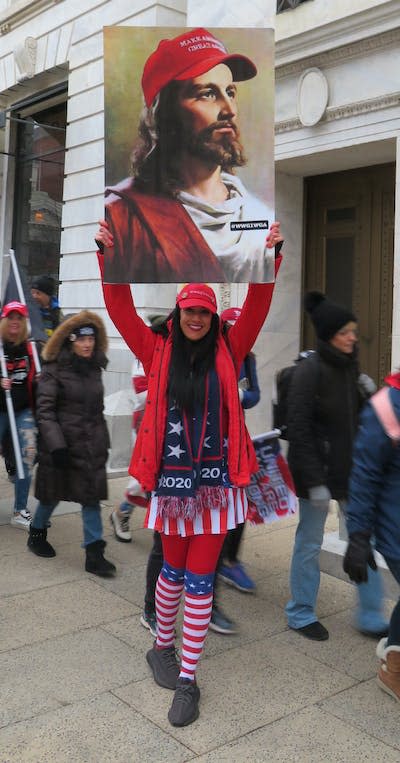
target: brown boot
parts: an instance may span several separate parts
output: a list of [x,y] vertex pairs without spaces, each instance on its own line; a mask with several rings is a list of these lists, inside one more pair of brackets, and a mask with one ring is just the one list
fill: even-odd
[[385,657],[386,661],[381,663],[377,678],[378,685],[385,691],[398,701],[400,701],[400,645],[390,645],[385,650]]

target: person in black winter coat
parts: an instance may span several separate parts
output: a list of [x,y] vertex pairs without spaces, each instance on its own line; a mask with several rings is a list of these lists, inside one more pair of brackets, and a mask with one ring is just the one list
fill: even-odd
[[106,464],[109,446],[109,436],[103,413],[103,397],[102,370],[107,364],[106,356],[107,340],[103,322],[97,314],[87,311],[82,311],[64,321],[55,331],[45,346],[43,353],[44,365],[38,386],[37,407],[37,419],[39,430],[38,468],[36,478],[35,495],[39,502],[31,525],[28,546],[38,556],[52,557],[56,552],[47,540],[47,529],[50,517],[59,501],[73,501],[82,504],[83,532],[84,536],[83,545],[86,551],[86,571],[103,576],[113,575],[116,567],[105,559],[103,553],[106,544],[102,537],[103,533],[100,506],[100,500],[107,498]]
[[[289,626],[310,639],[323,640],[329,637],[328,631],[318,620],[315,610],[320,580],[319,558],[330,499],[338,500],[344,512],[351,466],[353,441],[357,430],[358,418],[362,405],[374,389],[373,381],[364,375],[360,377],[356,351],[357,333],[356,317],[350,310],[334,303],[319,292],[309,292],[305,298],[305,309],[309,313],[317,334],[317,352],[302,360],[297,366],[290,385],[288,400],[288,438],[289,442],[288,461],[300,501],[299,518],[291,566],[290,579],[291,598],[286,607]],[[378,572],[374,572],[366,583],[358,587],[359,605],[356,616],[356,624],[359,630],[370,635],[380,636],[386,634],[388,625],[382,611],[383,599],[382,583]]]

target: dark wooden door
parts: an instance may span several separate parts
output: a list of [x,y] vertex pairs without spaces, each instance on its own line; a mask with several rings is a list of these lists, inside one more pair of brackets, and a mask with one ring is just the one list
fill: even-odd
[[[380,384],[390,368],[391,354],[394,216],[395,164],[389,164],[313,177],[305,179],[306,227],[303,286],[305,291],[316,289],[324,292],[333,300],[350,308],[358,318],[360,367]],[[309,319],[305,317],[303,328],[303,348],[315,346],[315,336]]]

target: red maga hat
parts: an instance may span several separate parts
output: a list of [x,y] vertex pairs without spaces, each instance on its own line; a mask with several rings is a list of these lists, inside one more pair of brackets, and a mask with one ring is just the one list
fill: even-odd
[[3,306],[0,318],[4,318],[8,317],[11,312],[16,312],[20,314],[24,317],[28,317],[28,311],[26,305],[20,302],[16,301],[12,301]]
[[226,309],[221,313],[220,317],[222,321],[230,322],[234,323],[239,317],[241,313],[241,308],[233,307]]
[[181,289],[176,298],[176,304],[181,308],[185,309],[193,307],[202,307],[215,314],[217,311],[217,303],[215,294],[212,288],[203,283],[190,283]]
[[161,40],[156,50],[150,55],[145,64],[142,79],[142,87],[147,107],[151,105],[156,95],[169,83],[174,80],[186,80],[203,74],[218,64],[224,63],[231,69],[234,81],[243,81],[253,78],[257,73],[257,69],[254,63],[244,55],[238,54],[229,54],[221,41],[216,38],[204,28],[198,28],[187,31],[175,38]]

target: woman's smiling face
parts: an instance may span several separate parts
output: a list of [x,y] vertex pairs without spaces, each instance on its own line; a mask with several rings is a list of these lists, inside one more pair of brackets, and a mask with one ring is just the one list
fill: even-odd
[[180,327],[185,337],[191,341],[197,341],[203,338],[210,331],[212,316],[212,312],[202,307],[194,308],[181,308],[180,313]]

